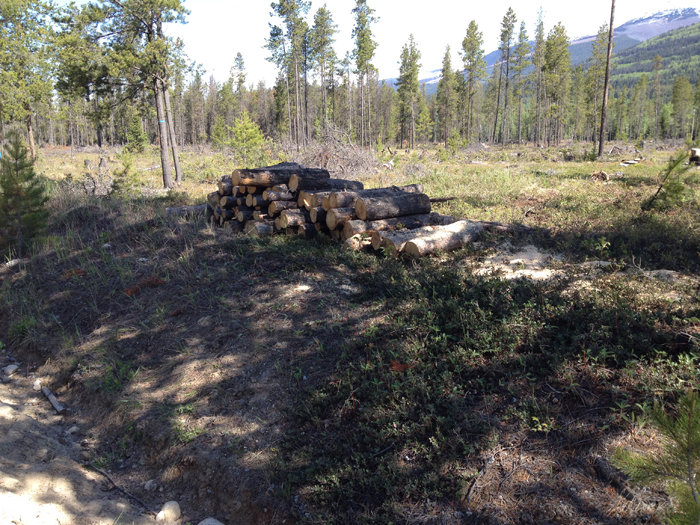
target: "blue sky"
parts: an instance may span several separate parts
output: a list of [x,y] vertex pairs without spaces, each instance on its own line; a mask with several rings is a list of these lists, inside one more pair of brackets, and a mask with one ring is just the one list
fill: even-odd
[[[600,25],[609,21],[611,0],[588,0],[584,2],[570,2],[559,0],[491,0],[487,2],[436,0],[417,2],[413,0],[367,0],[380,20],[372,27],[378,45],[374,62],[382,78],[396,77],[401,48],[412,33],[422,54],[423,70],[439,69],[447,45],[451,45],[454,68],[458,67],[460,60],[457,53],[470,21],[475,20],[484,34],[486,53],[497,48],[501,20],[509,7],[513,8],[520,21],[525,21],[529,36],[533,36],[539,8],[543,8],[546,31],[561,20],[571,38],[595,34]],[[185,0],[185,5],[190,11],[188,24],[168,27],[169,34],[183,38],[185,50],[191,60],[202,65],[208,74],[221,83],[228,77],[237,52],[242,52],[250,84],[263,80],[270,86],[276,77],[274,66],[265,60],[267,52],[263,47],[269,34],[270,0]],[[616,0],[616,27],[630,19],[670,8],[692,7],[696,0]],[[336,51],[340,57],[353,48],[352,35],[353,20],[351,11],[356,0],[326,0],[325,4],[332,14],[340,32],[337,36]],[[325,3],[313,0],[308,21],[312,23],[313,13]]]

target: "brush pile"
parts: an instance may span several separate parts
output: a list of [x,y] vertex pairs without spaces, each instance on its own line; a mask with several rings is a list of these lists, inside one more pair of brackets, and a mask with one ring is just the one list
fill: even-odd
[[[421,184],[365,190],[361,182],[331,178],[327,170],[306,168],[294,163],[284,163],[271,167],[235,170],[231,176],[224,176],[218,184],[218,189],[208,195],[204,212],[208,221],[214,225],[253,235],[266,236],[280,232],[311,238],[322,235],[344,243],[346,249],[357,250],[371,246],[377,250],[382,249],[394,256],[405,253],[417,258],[438,251],[451,251],[474,241],[483,228],[481,224],[431,212],[432,202],[446,199],[432,199],[424,193]],[[186,214],[185,208],[171,208],[168,213]],[[198,207],[196,213],[202,213],[202,208]]]

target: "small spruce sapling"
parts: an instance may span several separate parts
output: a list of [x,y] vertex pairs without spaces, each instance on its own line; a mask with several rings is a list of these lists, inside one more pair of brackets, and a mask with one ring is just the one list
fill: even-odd
[[9,133],[8,142],[4,150],[4,154],[0,159],[0,232],[3,232],[3,245],[16,245],[17,258],[22,258],[22,253],[25,240],[35,236],[45,229],[49,211],[44,207],[49,198],[43,181],[39,179],[34,169],[34,162],[29,156],[28,148],[17,133]]
[[691,165],[685,162],[689,159],[689,152],[686,150],[682,150],[670,158],[661,175],[662,181],[655,194],[644,202],[641,207],[643,211],[649,211],[655,208],[662,208],[682,204],[690,190],[684,182],[684,175],[690,169]]
[[700,525],[700,449],[700,397],[697,392],[691,390],[679,400],[675,419],[667,414],[657,402],[651,413],[651,422],[659,431],[665,439],[663,454],[645,456],[632,453],[625,449],[617,449],[614,461],[632,480],[644,484],[659,482],[669,482],[671,490],[678,502],[678,512],[668,514],[668,523],[679,525]]

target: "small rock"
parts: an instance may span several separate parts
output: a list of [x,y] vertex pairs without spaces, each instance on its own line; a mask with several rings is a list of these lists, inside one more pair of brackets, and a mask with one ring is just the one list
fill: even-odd
[[173,523],[177,521],[181,516],[181,512],[180,507],[178,503],[174,501],[170,501],[165,503],[161,511],[156,515],[156,521],[162,523]]
[[67,434],[75,434],[79,432],[80,430],[81,429],[77,426],[74,426],[67,430]]
[[47,457],[49,454],[49,450],[46,448],[40,448],[36,453],[36,459],[39,461],[44,461]]
[[213,518],[209,517],[198,523],[200,524],[197,525],[224,525],[223,523]]
[[150,480],[145,483],[144,488],[147,491],[151,491],[156,489],[157,488],[157,484],[155,480]]
[[2,382],[6,384],[11,382],[12,380],[11,378],[7,376],[3,376],[2,378]]
[[19,366],[14,364],[13,365],[9,365],[4,368],[3,372],[5,376],[10,377],[18,370]]
[[102,245],[102,249],[110,249],[112,248],[111,244],[107,243],[106,243]]
[[34,391],[40,391],[41,389],[41,380],[37,380],[39,379],[35,380],[32,387]]

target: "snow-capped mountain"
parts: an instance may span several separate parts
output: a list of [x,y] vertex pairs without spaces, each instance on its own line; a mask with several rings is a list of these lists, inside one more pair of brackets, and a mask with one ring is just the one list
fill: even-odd
[[[630,20],[615,28],[615,48],[617,52],[672,30],[700,23],[700,8],[680,8],[666,10],[650,14],[646,14],[641,17]],[[578,38],[572,41],[570,47],[573,65],[584,62],[591,56],[591,48],[595,35]],[[436,93],[442,69],[424,69],[421,73],[420,84],[426,84],[426,92],[429,94]],[[501,54],[497,51],[492,51],[484,57],[487,64],[489,74],[494,64],[498,62]],[[396,79],[387,79],[388,84],[393,85]]]
[[[694,8],[682,8],[661,11],[653,14],[630,20],[615,28],[615,36],[624,36],[641,42],[649,39],[671,30],[691,25],[700,22],[700,9]],[[570,43],[573,45],[588,42],[594,40],[595,35],[576,39]]]

